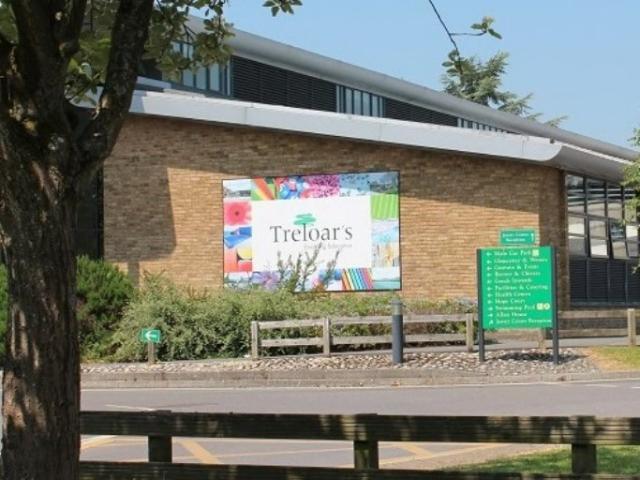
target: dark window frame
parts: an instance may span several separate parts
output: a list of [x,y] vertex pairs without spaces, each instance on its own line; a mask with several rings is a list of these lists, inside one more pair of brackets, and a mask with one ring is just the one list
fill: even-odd
[[[640,259],[630,251],[630,246],[640,250],[640,239],[632,234],[638,230],[638,218],[629,219],[627,212],[629,199],[636,195],[617,182],[610,182],[567,171],[565,183],[567,241],[569,254],[571,305],[577,307],[591,305],[617,305],[636,306],[640,304],[637,274],[633,273]],[[605,240],[603,236],[593,234],[591,227],[593,221],[603,222],[606,236],[607,256],[592,255],[592,240]],[[582,255],[571,250],[571,239],[582,238],[586,244]],[[569,226],[580,218],[584,227],[584,236],[569,233]],[[623,233],[626,258],[616,257],[614,246],[620,247],[622,240]],[[604,201],[604,205],[595,212],[588,207],[595,198],[599,202]],[[614,202],[622,207],[622,212],[618,213],[618,206],[611,208]],[[628,227],[634,227],[634,231],[627,233]],[[571,192],[571,184],[576,185]],[[600,187],[597,182],[603,182]],[[582,198],[576,202],[577,197]]]

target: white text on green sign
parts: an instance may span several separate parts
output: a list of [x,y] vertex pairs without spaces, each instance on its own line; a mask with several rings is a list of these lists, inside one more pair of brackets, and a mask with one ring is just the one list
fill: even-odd
[[520,248],[504,248],[482,249],[480,253],[480,263],[481,303],[482,323],[485,329],[509,329],[550,328],[553,323],[555,304],[553,285],[553,250],[549,247]]
[[503,229],[500,233],[500,244],[504,246],[514,245],[529,246],[536,245],[536,231],[533,229]]

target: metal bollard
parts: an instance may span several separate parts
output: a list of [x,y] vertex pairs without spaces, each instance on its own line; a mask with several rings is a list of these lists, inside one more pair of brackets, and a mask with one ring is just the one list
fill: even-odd
[[391,303],[392,307],[392,358],[393,364],[403,364],[404,333],[403,332],[403,302],[398,298],[394,298]]

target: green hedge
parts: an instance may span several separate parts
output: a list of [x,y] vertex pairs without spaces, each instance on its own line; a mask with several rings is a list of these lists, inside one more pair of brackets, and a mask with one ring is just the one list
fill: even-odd
[[[192,360],[221,357],[242,357],[250,352],[250,322],[258,321],[345,316],[389,315],[392,294],[367,295],[347,293],[330,295],[313,293],[297,294],[282,290],[271,292],[255,289],[243,291],[227,289],[210,292],[199,292],[192,289],[180,288],[162,276],[147,276],[140,291],[126,309],[122,320],[118,325],[110,350],[114,352],[110,359],[118,361],[138,361],[146,359],[146,346],[137,339],[141,329],[150,328],[159,329],[162,333],[162,339],[157,351],[159,360]],[[452,313],[472,311],[474,307],[471,303],[414,301],[408,300],[407,309],[414,313]],[[354,335],[382,334],[385,327],[377,326],[344,326],[339,333]],[[292,338],[303,336],[315,336],[319,333],[310,328],[279,331],[277,335]]]
[[82,255],[77,262],[77,313],[81,351],[84,359],[99,359],[114,353],[109,349],[113,342],[111,338],[121,319],[125,308],[134,295],[134,287],[129,277],[109,262],[92,260]]
[[[91,260],[86,257],[79,257],[77,264],[77,316],[79,325],[81,353],[85,359],[94,359],[101,358],[111,353],[108,349],[112,343],[111,337],[122,315],[124,309],[134,294],[134,288],[128,277],[114,266],[106,262]],[[0,358],[4,356],[4,342],[8,313],[7,270],[4,266],[0,264]]]

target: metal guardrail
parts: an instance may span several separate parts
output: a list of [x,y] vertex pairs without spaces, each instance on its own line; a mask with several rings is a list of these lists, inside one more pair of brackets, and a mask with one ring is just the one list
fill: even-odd
[[[216,413],[181,413],[165,411],[145,412],[102,412],[89,411],[81,413],[81,430],[82,434],[148,436],[148,463],[81,462],[81,480],[277,480],[398,480],[428,480],[563,479],[640,479],[639,475],[597,475],[597,445],[640,445],[640,418],[558,417],[410,416],[364,414],[360,415],[250,414]],[[379,442],[390,442],[571,444],[572,474],[510,474],[424,471],[379,469]],[[172,440],[174,436],[185,437],[218,438],[333,440],[353,442],[354,469],[256,466],[172,464]]]
[[[332,327],[351,325],[391,325],[391,316],[369,316],[365,317],[346,317],[315,319],[251,322],[251,358],[259,358],[262,348],[305,346],[321,347],[323,355],[329,355],[332,351],[332,347],[338,345],[391,344],[391,335],[360,335],[344,336],[332,334]],[[559,318],[564,324],[588,320],[599,320],[604,324],[599,328],[560,328],[560,338],[617,337],[628,337],[628,345],[636,345],[636,330],[637,326],[635,309],[614,309],[612,310],[571,310],[559,312]],[[475,314],[452,314],[448,315],[413,315],[404,317],[404,324],[432,324],[465,323],[464,330],[460,333],[406,334],[404,343],[464,342],[467,352],[473,352],[474,340],[473,323],[478,321]],[[321,335],[314,337],[263,339],[262,332],[269,330],[298,329],[314,327],[320,329]],[[626,320],[627,328],[609,328],[605,322]]]

